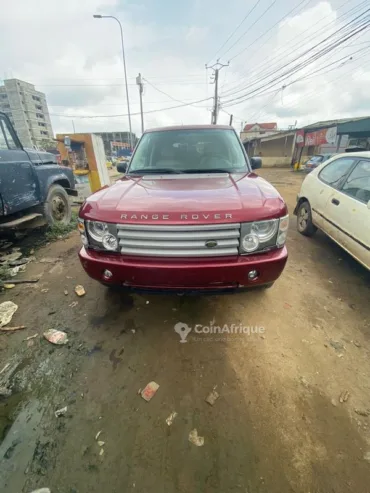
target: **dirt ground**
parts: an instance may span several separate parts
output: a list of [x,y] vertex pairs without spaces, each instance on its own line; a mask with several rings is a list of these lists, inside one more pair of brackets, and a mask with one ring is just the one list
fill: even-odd
[[[0,399],[0,492],[5,493],[28,493],[37,488],[49,487],[52,493],[195,493],[291,493],[370,493],[370,332],[369,273],[320,232],[310,240],[298,234],[292,216],[288,241],[289,261],[282,276],[272,289],[222,296],[197,297],[109,294],[104,287],[88,278],[79,264],[77,253],[80,241],[77,234],[37,250],[36,261],[28,265],[25,277],[42,276],[38,284],[18,286],[0,295],[0,302],[10,300],[20,305],[10,325],[27,325],[26,329],[10,334],[0,334],[0,378],[11,386],[12,396]],[[249,334],[189,334],[187,343],[181,344],[173,325],[178,322],[207,325],[239,324],[264,327],[264,332]],[[260,172],[282,192],[292,212],[303,176],[286,170],[271,169]],[[48,328],[64,329],[70,340],[66,346],[55,347],[41,337]],[[150,402],[145,402],[137,392],[153,379],[161,386]],[[189,434],[195,427],[205,443],[200,448],[188,441]],[[213,407],[206,403],[205,398],[215,386],[220,396]],[[78,283],[86,288],[86,296],[78,299],[73,290]],[[66,416],[55,418],[54,411],[68,406]],[[171,426],[166,425],[166,419],[174,410],[177,414]],[[341,403],[340,395],[347,391],[348,399]],[[40,336],[29,341],[24,339],[35,334]]]

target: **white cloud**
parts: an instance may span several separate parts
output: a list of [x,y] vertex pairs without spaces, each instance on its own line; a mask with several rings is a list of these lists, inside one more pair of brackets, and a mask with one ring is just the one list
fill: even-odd
[[[159,89],[177,100],[186,102],[212,97],[214,86],[206,86],[204,65],[227,38],[246,10],[245,1],[235,0],[233,12],[220,0],[193,0],[188,6],[189,16],[181,23],[181,14],[174,17],[177,22],[164,21],[152,6],[153,16],[149,18],[143,0],[141,4],[123,3],[118,0],[66,0],[61,4],[55,0],[38,0],[36,9],[34,2],[19,0],[8,4],[0,19],[0,63],[4,78],[17,77],[33,83],[47,95],[55,133],[71,131],[73,118],[77,131],[127,130],[127,117],[82,119],[78,116],[125,114],[127,109],[122,66],[118,25],[111,19],[96,20],[92,18],[93,13],[112,14],[122,19],[130,88],[131,113],[139,112],[138,89],[135,84],[135,77],[139,72]],[[312,77],[287,87],[281,95],[272,93],[225,109],[235,115],[235,126],[239,129],[241,119],[248,122],[252,119],[277,121],[282,126],[295,123],[302,124],[321,119],[370,113],[370,102],[367,88],[370,80],[370,58],[364,50],[340,69]],[[281,63],[294,57],[294,47],[302,43],[312,45],[338,28],[341,22],[337,17],[352,5],[345,6],[338,14],[328,1],[321,1],[286,20],[232,62],[230,68],[220,73],[221,93],[232,93],[233,88],[243,89],[235,96],[240,96],[249,90],[253,82]],[[210,122],[210,101],[193,106],[145,114],[146,126]],[[231,57],[254,40],[292,8],[291,2],[286,0],[248,32],[248,21],[240,30],[246,29],[246,36],[226,55]],[[144,97],[144,110],[150,111],[179,104],[146,83]],[[367,33],[354,42],[352,47],[335,53],[307,68],[305,72],[287,77],[280,85],[287,84],[296,78],[367,45],[355,45],[370,39]],[[140,116],[132,117],[134,131],[140,133]],[[229,116],[222,112],[218,123],[228,123]],[[268,3],[264,3],[261,11],[255,13],[256,19]]]

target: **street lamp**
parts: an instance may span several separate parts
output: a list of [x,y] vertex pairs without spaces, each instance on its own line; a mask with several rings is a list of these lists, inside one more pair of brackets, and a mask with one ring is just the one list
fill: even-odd
[[124,69],[125,83],[126,90],[127,106],[128,111],[129,131],[129,140],[131,149],[133,149],[132,134],[131,119],[129,99],[128,86],[126,66],[124,46],[123,33],[123,31],[121,23],[118,18],[108,15],[102,15],[94,14],[93,17],[97,19],[108,18],[114,19],[118,23],[120,28],[121,40],[122,56]]

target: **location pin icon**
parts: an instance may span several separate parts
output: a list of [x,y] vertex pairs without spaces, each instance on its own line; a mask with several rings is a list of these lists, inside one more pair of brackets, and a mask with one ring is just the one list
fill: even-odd
[[185,323],[179,322],[175,324],[174,329],[179,335],[181,339],[180,342],[182,343],[186,343],[187,341],[186,339],[188,335],[191,331],[192,329]]

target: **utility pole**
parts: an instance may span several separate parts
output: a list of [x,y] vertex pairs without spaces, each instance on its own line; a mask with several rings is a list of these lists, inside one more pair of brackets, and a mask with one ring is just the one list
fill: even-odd
[[73,133],[76,133],[75,129],[75,125],[73,119],[72,121]]
[[142,80],[140,72],[136,78],[136,83],[139,87],[140,106],[141,120],[141,130],[143,134],[144,132],[144,125],[143,106],[142,96],[143,92],[143,85]]
[[219,108],[218,84],[219,80],[219,73],[222,68],[229,66],[229,61],[228,64],[223,64],[218,61],[220,60],[217,60],[217,61],[214,65],[210,66],[206,65],[206,69],[210,69],[214,71],[213,77],[214,77],[213,81],[215,85],[214,106],[213,107],[211,123],[212,124],[216,125],[217,123]]
[[231,113],[230,117],[229,126],[231,126],[233,121],[233,116]]

